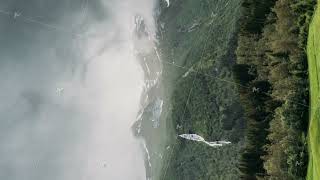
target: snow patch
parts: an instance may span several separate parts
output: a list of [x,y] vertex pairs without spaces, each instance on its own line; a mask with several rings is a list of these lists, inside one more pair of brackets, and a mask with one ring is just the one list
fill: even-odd
[[170,4],[170,1],[168,0],[166,0],[167,6],[168,8]]
[[223,141],[225,140],[210,142],[206,141],[204,138],[199,135],[195,134],[183,134],[179,135],[179,137],[189,140],[193,141],[202,142],[212,147],[223,147],[221,146],[231,144],[231,142],[229,141]]

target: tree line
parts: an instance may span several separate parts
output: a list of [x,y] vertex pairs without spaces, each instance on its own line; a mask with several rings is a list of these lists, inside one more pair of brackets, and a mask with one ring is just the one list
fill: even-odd
[[308,28],[316,2],[315,0],[244,0],[242,4],[243,14],[240,23],[240,30],[238,36],[238,46],[236,51],[237,63],[233,68],[233,74],[234,78],[238,83],[238,89],[240,96],[241,103],[245,111],[246,125],[246,143],[241,153],[239,168],[242,179],[304,179],[306,175],[308,160],[306,135],[308,126],[308,108],[309,100],[308,69],[306,51],[306,44]]

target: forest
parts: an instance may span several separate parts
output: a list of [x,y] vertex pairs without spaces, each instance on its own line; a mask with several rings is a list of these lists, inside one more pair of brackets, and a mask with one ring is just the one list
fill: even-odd
[[[283,179],[290,180],[305,179],[308,166],[308,146],[307,141],[309,110],[309,92],[308,65],[306,49],[309,26],[317,0],[248,0],[227,2],[223,0],[206,2],[184,1],[177,0],[172,2],[171,10],[160,16],[159,20],[167,25],[163,30],[162,50],[172,62],[164,67],[164,83],[170,92],[171,110],[169,121],[174,129],[172,149],[168,155],[169,162],[164,167],[162,179],[181,179],[185,180],[204,179],[246,179],[250,180],[271,179]],[[189,142],[180,139],[175,136],[183,133],[197,133],[210,141],[221,139],[230,140],[233,144],[216,150],[202,144]],[[195,24],[199,24],[188,32],[180,29],[187,29]]]
[[[163,82],[169,95],[167,102],[171,103],[169,121],[171,126],[167,129],[173,129],[172,142],[167,154],[164,158],[168,160],[163,168],[161,179],[166,180],[230,180],[239,179],[239,173],[237,168],[239,151],[243,147],[244,137],[244,126],[243,111],[240,105],[236,84],[228,82],[233,82],[232,67],[235,63],[235,53],[237,38],[237,26],[240,15],[240,0],[210,0],[206,1],[184,0],[170,1],[170,8],[165,8],[159,18],[159,24],[164,24],[162,31],[161,50],[166,61],[163,68]],[[217,148],[210,147],[203,143],[187,141],[176,136],[185,133],[195,133],[202,136],[208,141],[224,140],[231,141],[232,144]]]
[[246,122],[245,139],[245,145],[241,152],[241,155],[238,167],[241,173],[241,179],[290,179],[294,180],[299,179],[305,179],[307,171],[308,161],[308,150],[307,141],[309,97],[308,67],[307,60],[306,49],[308,30],[316,2],[315,0],[307,0],[303,1],[297,0],[244,0],[242,4],[243,14],[240,20],[240,29],[238,35],[238,46],[236,52],[237,64],[233,66],[233,73],[234,79],[238,84],[238,89],[240,96],[240,101],[244,109],[244,114]]

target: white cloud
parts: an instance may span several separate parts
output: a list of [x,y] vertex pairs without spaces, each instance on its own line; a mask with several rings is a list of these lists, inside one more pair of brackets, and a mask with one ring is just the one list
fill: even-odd
[[[87,25],[86,30],[88,38],[79,40],[74,40],[65,33],[48,31],[36,24],[14,22],[24,30],[13,30],[9,32],[1,28],[1,34],[8,37],[10,51],[2,52],[0,64],[0,82],[3,87],[0,91],[1,102],[0,107],[0,141],[1,145],[0,154],[0,179],[13,180],[19,179],[42,180],[100,179],[139,180],[145,179],[144,156],[139,142],[132,136],[130,128],[134,121],[139,109],[140,96],[143,89],[143,72],[133,53],[133,17],[137,14],[144,16],[148,23],[151,31],[155,31],[152,14],[153,2],[149,0],[127,0],[123,1],[111,0],[106,1],[89,1],[87,12]],[[72,19],[76,20],[82,9],[80,7],[73,11],[61,8],[51,8],[60,11],[55,13],[62,25],[67,27]],[[0,19],[0,25],[14,29],[12,21]],[[63,88],[63,92],[57,95],[56,88]],[[49,4],[44,3],[41,7],[51,9]],[[18,3],[10,6],[24,6]]]

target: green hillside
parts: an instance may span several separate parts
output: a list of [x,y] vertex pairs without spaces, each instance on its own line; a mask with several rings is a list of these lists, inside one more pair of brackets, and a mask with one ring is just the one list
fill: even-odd
[[309,140],[309,162],[308,173],[307,180],[315,180],[320,179],[320,119],[320,106],[319,108],[320,103],[319,98],[320,100],[320,58],[320,10],[318,7],[314,15],[309,31],[308,46],[307,46],[309,69],[310,87],[310,91],[311,101],[309,130],[308,134]]
[[[158,19],[160,34],[160,43],[159,48],[162,54],[163,66],[163,83],[167,90],[166,94],[170,94],[164,102],[170,102],[170,115],[167,120],[170,124],[172,143],[165,156],[167,160],[164,165],[161,179],[168,180],[199,180],[203,179],[224,180],[232,180],[239,179],[239,174],[237,169],[238,155],[243,143],[243,132],[244,122],[242,116],[242,111],[235,85],[231,83],[232,79],[231,69],[235,61],[234,51],[236,47],[236,29],[240,11],[240,1],[234,0],[172,0],[168,8],[162,3],[162,11]],[[231,145],[220,148],[213,148],[201,143],[185,141],[176,136],[183,133],[197,133],[209,141],[221,139],[233,141]]]

